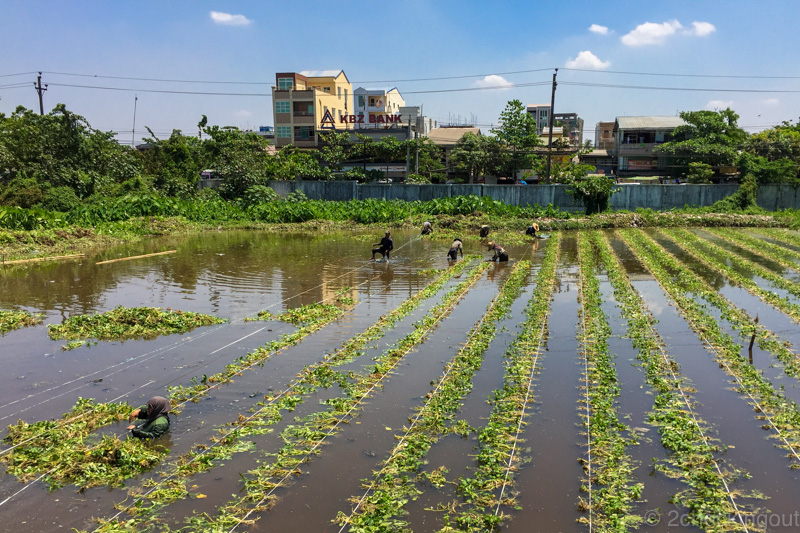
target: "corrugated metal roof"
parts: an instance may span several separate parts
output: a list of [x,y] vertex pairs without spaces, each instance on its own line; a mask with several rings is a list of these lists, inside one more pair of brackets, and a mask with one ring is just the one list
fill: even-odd
[[687,124],[681,117],[675,116],[624,116],[622,117],[617,117],[616,120],[619,129],[658,129],[675,128]]
[[474,127],[449,127],[447,128],[438,128],[434,129],[429,133],[428,138],[436,144],[455,144],[467,133],[473,133],[480,136],[480,128]]

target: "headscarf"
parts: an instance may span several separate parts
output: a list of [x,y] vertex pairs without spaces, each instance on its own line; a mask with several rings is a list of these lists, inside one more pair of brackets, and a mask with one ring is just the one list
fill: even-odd
[[157,395],[149,400],[146,405],[147,409],[148,421],[156,420],[158,417],[163,416],[169,419],[168,414],[171,407],[170,401],[165,398]]

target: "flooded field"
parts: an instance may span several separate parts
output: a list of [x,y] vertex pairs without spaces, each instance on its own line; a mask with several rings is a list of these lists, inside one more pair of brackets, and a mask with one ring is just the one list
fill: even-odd
[[[285,234],[239,231],[152,240],[57,262],[6,265],[0,272],[0,310],[24,310],[42,315],[42,324],[11,330],[0,337],[0,517],[0,531],[416,531],[580,532],[585,531],[800,531],[800,327],[800,235],[784,230],[709,229],[555,233],[536,241],[511,240],[508,263],[487,263],[490,254],[477,236],[464,236],[465,260],[447,262],[448,242],[397,231],[390,262],[370,262],[370,249],[380,234]],[[65,351],[66,340],[50,340],[47,328],[71,317],[101,313],[120,307],[152,307],[209,314],[227,322],[149,340],[91,341]],[[131,444],[154,454],[153,462],[123,471],[122,453],[101,454],[105,438],[127,439],[127,418],[99,418],[105,408],[122,404],[125,414],[159,394],[177,406],[166,436]],[[71,431],[87,433],[70,451],[58,446]],[[300,308],[305,313],[296,324],[281,320],[280,313]],[[308,319],[320,303],[335,314]],[[175,250],[171,253],[115,262],[106,261]],[[24,439],[17,433],[42,420]],[[273,315],[254,321],[263,310]]]

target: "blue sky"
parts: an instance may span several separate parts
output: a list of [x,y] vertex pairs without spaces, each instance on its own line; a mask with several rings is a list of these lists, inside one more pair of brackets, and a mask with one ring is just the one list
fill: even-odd
[[304,0],[219,2],[197,1],[0,1],[0,112],[8,114],[19,105],[38,111],[38,98],[33,85],[38,71],[43,71],[45,112],[58,103],[85,117],[96,129],[117,131],[122,142],[133,139],[134,107],[137,143],[148,126],[162,139],[175,128],[192,135],[203,113],[212,124],[253,128],[272,124],[270,89],[278,72],[342,68],[355,87],[397,87],[409,105],[422,105],[425,114],[441,122],[472,122],[488,133],[509,100],[518,99],[525,104],[549,103],[553,68],[559,68],[555,112],[577,112],[585,121],[585,138],[593,139],[595,123],[626,115],[674,115],[680,111],[733,108],[740,116],[740,125],[752,132],[800,119],[799,1],[787,0],[546,2],[420,0],[389,2],[355,0],[323,1]]

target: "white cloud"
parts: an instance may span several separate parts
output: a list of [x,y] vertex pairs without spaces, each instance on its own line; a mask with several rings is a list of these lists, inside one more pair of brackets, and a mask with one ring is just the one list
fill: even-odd
[[706,36],[717,30],[714,25],[710,23],[706,22],[692,22],[693,29],[688,32],[693,35],[700,36]]
[[661,44],[669,37],[684,27],[676,20],[659,24],[647,22],[638,26],[632,31],[621,38],[623,44],[630,46],[639,46]]
[[780,100],[777,98],[771,98],[764,100],[762,103],[765,105],[772,106],[776,106],[780,105]]
[[711,100],[706,104],[705,109],[708,110],[719,110],[721,111],[734,106],[734,101],[730,100]]
[[568,68],[576,68],[596,70],[600,70],[608,68],[610,66],[610,62],[606,61],[602,61],[590,51],[581,51],[575,59],[567,61],[565,66]]
[[247,19],[244,15],[236,14],[237,15],[214,11],[210,11],[210,17],[216,24],[238,26],[243,26],[251,24],[253,20]]
[[662,23],[652,23],[648,22],[637,26],[634,30],[622,37],[623,44],[630,46],[661,45],[669,38],[677,34],[702,37],[707,36],[716,31],[715,26],[708,22],[692,22],[691,28],[685,28],[677,19]]
[[595,33],[605,35],[607,35],[609,31],[608,27],[602,26],[597,24],[593,24],[589,27],[589,31]]
[[501,76],[497,75],[487,75],[482,79],[475,82],[475,86],[480,87],[498,87],[507,88],[512,86],[512,83],[507,80]]

